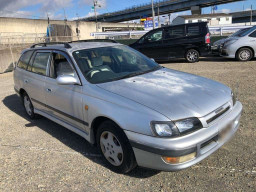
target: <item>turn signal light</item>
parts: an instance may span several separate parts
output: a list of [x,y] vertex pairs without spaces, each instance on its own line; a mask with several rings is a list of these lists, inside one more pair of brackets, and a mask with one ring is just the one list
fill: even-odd
[[167,157],[163,156],[162,158],[164,161],[165,162],[169,164],[177,164],[186,162],[191,160],[195,158],[196,156],[196,152],[183,156],[177,157]]

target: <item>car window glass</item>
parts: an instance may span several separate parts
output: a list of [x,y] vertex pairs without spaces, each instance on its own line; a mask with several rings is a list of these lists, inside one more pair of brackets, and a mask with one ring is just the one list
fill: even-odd
[[55,78],[59,77],[57,76],[68,75],[75,76],[75,72],[71,65],[67,59],[63,54],[59,53],[53,53],[52,56],[50,71],[50,77]]
[[252,37],[256,38],[256,31],[255,31],[248,36]]
[[200,35],[200,28],[197,24],[196,26],[187,26],[187,36],[191,36]]
[[253,32],[254,30],[255,32],[256,26],[255,26],[253,27],[252,27],[248,30],[247,30],[244,32],[240,34],[239,33],[239,37],[243,37]]
[[128,75],[132,75],[149,71],[160,67],[159,65],[140,53],[131,48],[124,46],[114,46],[112,47],[106,47],[90,49],[80,50],[74,52],[73,55],[81,71],[84,75],[87,80],[92,83],[101,83],[116,80],[127,76]]
[[178,27],[174,27],[165,29],[165,39],[170,39],[183,37],[184,35],[184,26],[180,26]]
[[18,67],[23,69],[27,69],[27,66],[30,60],[31,56],[33,52],[34,51],[28,51],[24,53],[21,57],[17,65]]
[[143,39],[145,39],[144,42],[152,42],[161,41],[162,39],[162,30],[157,30],[159,31],[154,31],[156,32],[151,33],[147,36]]
[[32,72],[42,75],[46,75],[46,73],[47,65],[50,54],[51,53],[43,52],[39,52],[38,54],[37,52],[33,63],[32,70]]

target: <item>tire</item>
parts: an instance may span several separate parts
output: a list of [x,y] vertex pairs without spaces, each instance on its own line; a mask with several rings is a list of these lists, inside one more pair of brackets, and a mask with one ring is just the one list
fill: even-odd
[[96,140],[97,138],[97,146],[103,157],[108,167],[113,171],[117,173],[127,173],[129,172],[136,167],[137,164],[135,158],[132,148],[125,134],[120,127],[113,122],[111,121],[104,121],[99,127],[97,131]]
[[253,53],[251,49],[247,48],[242,48],[237,52],[236,57],[236,59],[239,61],[245,61],[243,62],[247,61],[250,61],[252,59],[253,55]]
[[29,97],[27,93],[23,93],[22,98],[24,108],[26,112],[26,113],[30,119],[34,119],[38,116],[34,113],[34,108],[30,98]]
[[194,49],[190,49],[186,52],[185,56],[185,60],[186,58],[187,62],[192,63],[198,62],[199,60],[200,55],[198,51]]

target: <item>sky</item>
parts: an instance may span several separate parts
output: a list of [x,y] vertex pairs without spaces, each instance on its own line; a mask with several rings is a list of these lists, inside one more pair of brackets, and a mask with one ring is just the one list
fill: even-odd
[[[93,0],[0,0],[0,17],[12,17],[40,19],[46,19],[48,15],[50,19],[58,19],[62,20],[66,18],[69,20],[86,17],[94,15],[94,11],[92,9],[93,4]],[[96,9],[98,14],[116,11],[120,10],[134,6],[145,4],[151,2],[151,0],[98,0],[98,4],[101,6]],[[256,9],[256,0],[246,0],[244,1],[236,2],[227,4],[219,5],[217,12],[222,12],[226,13],[245,10],[249,10],[252,4],[254,9]],[[185,15],[190,14],[190,11],[186,11],[184,12],[176,13],[172,14],[172,18],[174,18],[178,15]],[[210,8],[205,8],[202,10],[204,14],[212,12]],[[158,0],[153,1],[158,2]]]

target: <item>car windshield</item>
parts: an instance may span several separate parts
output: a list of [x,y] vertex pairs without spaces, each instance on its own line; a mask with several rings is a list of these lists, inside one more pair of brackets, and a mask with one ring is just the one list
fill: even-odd
[[243,37],[251,33],[252,32],[256,29],[256,26],[252,27],[242,33],[237,36],[239,37]]
[[86,79],[91,83],[95,84],[118,80],[123,79],[157,70],[161,68],[161,66],[152,60],[135,50],[127,46],[121,45],[117,45],[117,46],[97,48],[90,49],[80,50],[73,52],[73,56]]
[[244,28],[246,29],[241,29],[230,36],[231,37],[239,37],[240,35],[241,34],[249,30],[251,28]]

